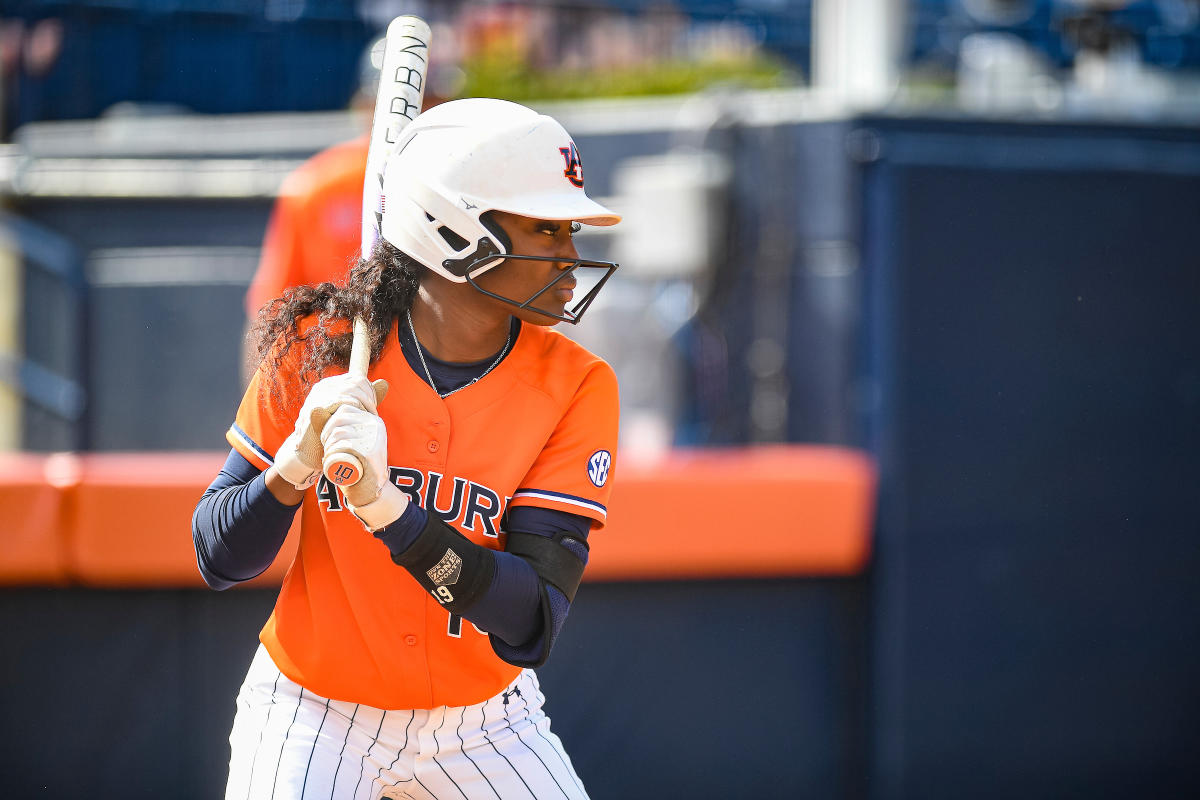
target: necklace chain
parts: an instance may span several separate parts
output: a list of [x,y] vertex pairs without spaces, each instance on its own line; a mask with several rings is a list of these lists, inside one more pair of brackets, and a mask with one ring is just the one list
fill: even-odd
[[512,343],[512,329],[510,325],[507,337],[504,345],[497,357],[481,374],[473,378],[468,383],[443,394],[438,388],[433,378],[423,353],[423,349],[416,334],[411,315],[411,310],[406,312],[408,325],[415,345],[418,357],[430,387],[443,399],[474,384],[491,372],[501,361],[507,353]]

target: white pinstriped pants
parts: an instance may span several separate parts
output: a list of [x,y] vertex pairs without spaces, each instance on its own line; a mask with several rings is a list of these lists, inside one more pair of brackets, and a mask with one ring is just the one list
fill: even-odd
[[225,800],[376,800],[386,798],[413,800],[587,800],[587,794],[542,708],[544,699],[533,671],[525,669],[505,691],[479,705],[410,711],[383,711],[373,707],[323,698],[284,677],[260,645],[237,699],[237,710],[230,738],[232,755]]

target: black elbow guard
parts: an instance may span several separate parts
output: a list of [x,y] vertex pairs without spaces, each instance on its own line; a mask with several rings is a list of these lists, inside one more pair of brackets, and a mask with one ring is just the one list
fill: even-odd
[[541,579],[559,590],[572,603],[582,579],[586,561],[569,548],[576,547],[587,553],[587,543],[562,532],[553,538],[547,536],[520,532],[509,532],[505,551],[520,557],[530,564]]
[[428,513],[426,526],[414,543],[399,555],[392,554],[393,562],[409,571],[420,585],[452,613],[462,615],[490,588],[496,569],[494,552],[472,542],[433,513]]

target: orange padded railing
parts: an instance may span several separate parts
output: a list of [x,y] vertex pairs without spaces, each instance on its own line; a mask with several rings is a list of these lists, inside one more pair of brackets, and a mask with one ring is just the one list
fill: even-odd
[[[653,580],[857,574],[869,560],[876,471],[866,455],[841,448],[813,446],[771,446],[729,450],[674,451],[654,460],[625,459],[616,472],[607,528],[593,536],[587,580]],[[191,545],[190,520],[196,501],[223,463],[225,453],[0,455],[0,584],[129,587],[202,586]],[[294,534],[273,566],[249,585],[277,585],[295,553]]]

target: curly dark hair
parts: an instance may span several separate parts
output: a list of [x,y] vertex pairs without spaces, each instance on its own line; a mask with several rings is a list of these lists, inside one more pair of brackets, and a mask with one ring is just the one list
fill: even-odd
[[[361,316],[370,331],[371,362],[379,357],[394,322],[410,309],[416,295],[423,266],[381,238],[368,259],[361,259],[351,270],[344,286],[328,282],[312,286],[293,287],[261,309],[249,334],[255,342],[260,367],[271,388],[272,401],[285,401],[279,369],[292,347],[299,343],[305,349],[298,373],[300,397],[332,366],[348,367],[352,338],[351,327],[337,324]],[[300,321],[315,315],[318,323],[301,335]]]

